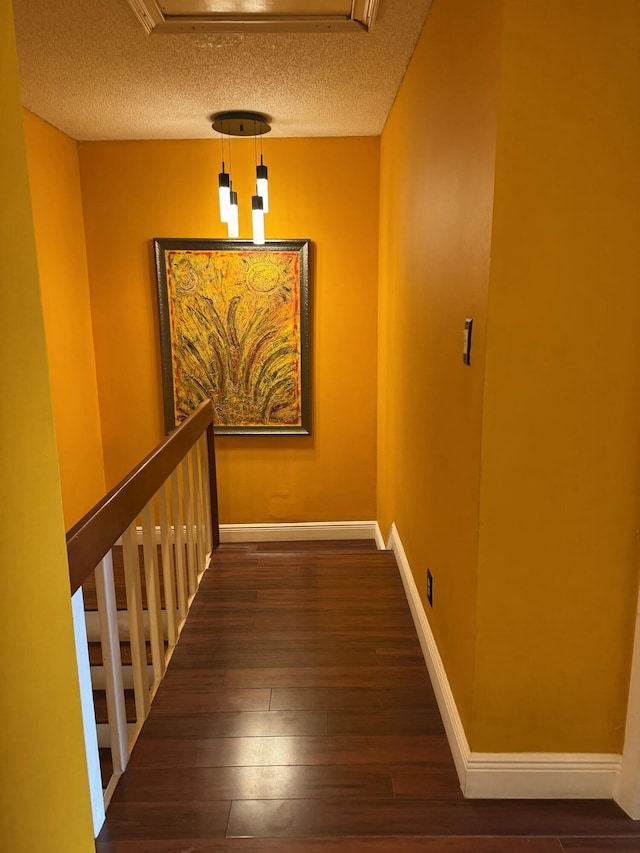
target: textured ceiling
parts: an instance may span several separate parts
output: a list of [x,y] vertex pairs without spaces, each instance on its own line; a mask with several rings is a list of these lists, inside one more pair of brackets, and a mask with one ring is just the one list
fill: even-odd
[[432,0],[381,0],[372,33],[245,33],[147,35],[125,0],[14,0],[14,8],[23,102],[27,108],[77,140],[211,138],[210,114],[224,110],[255,110],[271,116],[274,137],[377,135],[381,132],[430,7]]

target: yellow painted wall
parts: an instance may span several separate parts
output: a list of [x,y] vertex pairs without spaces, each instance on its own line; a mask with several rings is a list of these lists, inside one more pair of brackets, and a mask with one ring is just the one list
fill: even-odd
[[0,671],[3,677],[0,698],[0,849],[17,853],[85,853],[94,849],[73,637],[61,498],[26,162],[11,2],[0,0],[0,178],[0,242],[3,250],[0,271],[0,373],[2,386],[0,396],[0,627]]
[[[640,108],[638,103],[640,6],[635,0],[618,0],[606,6],[574,0],[436,0],[383,134],[381,151],[378,514],[384,533],[395,520],[422,595],[427,565],[434,574],[434,608],[427,610],[472,750],[483,752],[619,752],[622,747],[638,574],[640,387],[640,242]],[[460,353],[464,316],[475,320],[472,367],[462,367]]]
[[[374,519],[375,515],[376,369],[377,266],[379,139],[269,139],[264,140],[265,162],[269,165],[271,204],[266,226],[268,239],[312,238],[313,325],[312,366],[313,434],[309,437],[220,437],[217,442],[221,521],[235,523]],[[212,140],[82,143],[79,148],[107,487],[113,485],[163,437],[157,302],[151,243],[153,237],[218,238],[227,236],[217,214],[217,174],[220,168],[220,143]],[[240,236],[250,236],[250,198],[253,182],[253,140],[233,140],[233,176],[241,204]]]
[[[380,255],[379,452],[378,515],[385,537],[392,521],[397,525],[430,620],[465,727],[470,727],[474,658],[479,476],[484,354],[493,195],[501,2],[470,0],[436,0],[382,136]],[[462,365],[464,320],[474,318],[472,366]],[[434,576],[434,608],[430,611],[425,596],[427,566]]]
[[33,215],[48,354],[48,358],[66,529],[70,529],[105,493],[102,447],[88,281],[77,143],[30,112],[24,111],[25,133]]
[[640,433],[640,123],[640,4],[635,0],[615,0],[604,5],[580,0],[505,0],[502,63],[483,428],[477,633],[472,748],[481,751],[619,752],[622,746],[637,582],[640,463],[637,440]]

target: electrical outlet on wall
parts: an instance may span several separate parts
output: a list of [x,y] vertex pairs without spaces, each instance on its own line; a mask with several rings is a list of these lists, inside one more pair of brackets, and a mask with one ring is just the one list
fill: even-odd
[[433,605],[433,578],[431,573],[429,569],[427,569],[427,599],[431,608]]

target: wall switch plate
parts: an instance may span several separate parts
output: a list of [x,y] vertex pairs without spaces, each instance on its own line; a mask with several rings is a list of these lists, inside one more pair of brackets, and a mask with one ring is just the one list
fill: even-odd
[[463,364],[470,365],[471,340],[472,334],[473,319],[467,318],[465,321],[464,333],[463,356]]
[[427,598],[428,602],[431,607],[433,606],[433,580],[432,575],[429,569],[427,569]]

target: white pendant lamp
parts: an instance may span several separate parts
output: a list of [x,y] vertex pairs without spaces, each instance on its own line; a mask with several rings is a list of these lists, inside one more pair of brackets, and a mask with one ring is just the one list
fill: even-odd
[[256,245],[261,245],[265,243],[264,215],[263,204],[263,198],[259,195],[254,195],[252,198],[252,215],[253,237],[253,243]]
[[256,169],[256,174],[257,194],[263,199],[263,209],[265,214],[269,212],[268,178],[268,169],[263,163],[263,156],[261,152],[260,159],[260,163]]
[[218,180],[220,218],[222,222],[229,222],[230,190],[230,177],[229,173],[225,172],[225,165],[223,160],[222,167],[222,172],[219,173]]
[[239,226],[238,203],[237,193],[231,189],[230,196],[228,227],[228,234],[229,238],[235,238],[239,237]]

